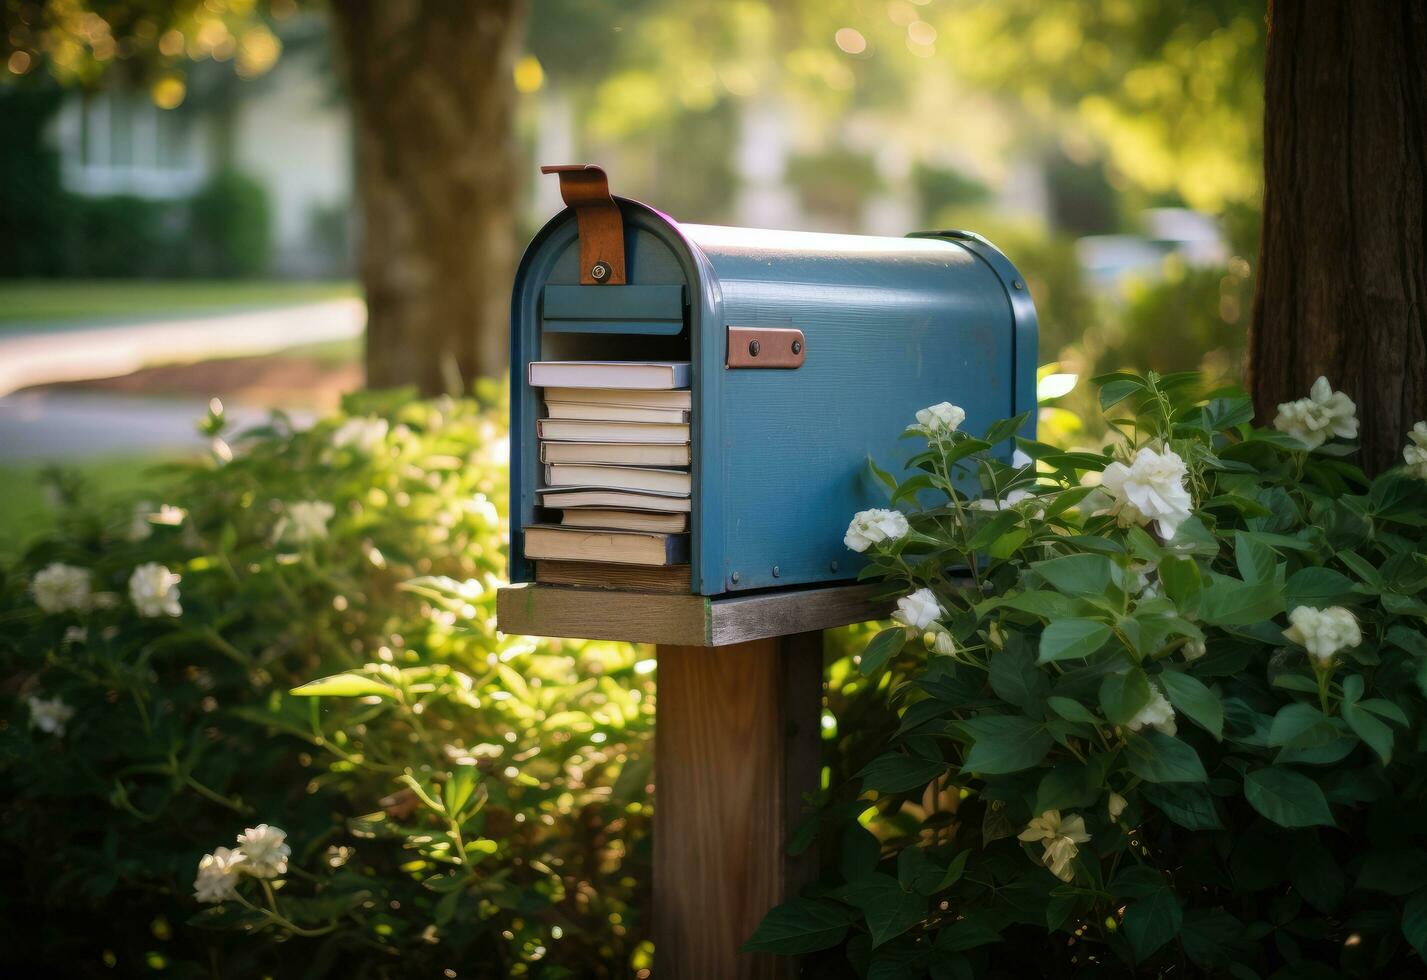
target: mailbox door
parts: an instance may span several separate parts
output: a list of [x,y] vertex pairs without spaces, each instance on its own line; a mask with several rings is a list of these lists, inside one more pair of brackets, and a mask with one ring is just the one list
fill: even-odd
[[[532,580],[532,569],[524,557],[523,526],[549,518],[538,506],[541,471],[534,421],[540,416],[540,393],[527,385],[527,366],[533,360],[693,360],[696,409],[693,418],[691,452],[695,485],[699,479],[699,448],[702,422],[697,409],[701,371],[692,350],[702,307],[697,295],[701,276],[697,257],[668,218],[636,202],[619,199],[624,225],[627,284],[592,285],[581,283],[577,221],[569,209],[554,218],[535,236],[522,259],[513,289],[511,347],[511,527],[510,578],[516,582]],[[698,565],[701,501],[695,493],[691,521],[693,562]]]
[[[706,511],[700,578],[706,594],[831,581],[855,577],[864,562],[842,544],[847,522],[857,510],[887,505],[887,493],[869,473],[868,458],[898,474],[919,444],[898,438],[920,408],[947,400],[967,411],[966,429],[975,433],[1032,405],[1035,362],[1033,310],[1011,296],[1012,285],[968,244],[933,238],[892,239],[681,226],[715,268],[720,303],[707,312],[699,353],[706,366],[704,400],[718,405],[706,420],[701,488],[706,502],[718,500],[717,519]],[[728,326],[800,329],[805,339],[804,362],[796,369],[726,367]],[[1021,307],[1019,338],[1013,304]]]

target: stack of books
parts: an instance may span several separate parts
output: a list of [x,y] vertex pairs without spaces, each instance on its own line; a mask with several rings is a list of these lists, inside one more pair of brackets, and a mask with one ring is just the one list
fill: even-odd
[[535,563],[535,579],[541,582],[675,592],[689,591],[689,519],[691,510],[690,435],[691,394],[689,362],[542,361],[529,364],[529,384],[541,389],[547,412],[536,423],[543,477],[538,499],[548,520],[524,528],[524,555]]

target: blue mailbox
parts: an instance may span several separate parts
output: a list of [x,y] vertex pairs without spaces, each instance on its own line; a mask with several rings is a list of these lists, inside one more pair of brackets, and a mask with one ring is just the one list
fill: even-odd
[[857,510],[885,505],[885,493],[870,476],[867,458],[896,473],[919,446],[897,438],[919,409],[946,400],[965,408],[969,432],[1035,407],[1037,316],[1025,282],[1008,259],[985,239],[963,231],[924,232],[901,239],[683,224],[639,202],[610,196],[603,172],[593,167],[557,167],[567,207],[538,232],[523,255],[514,284],[511,326],[511,577],[516,583],[537,578],[525,551],[526,527],[549,524],[537,422],[542,418],[542,390],[531,383],[531,362],[688,363],[688,534],[686,591],[707,596],[853,579],[863,562],[842,543],[849,519]]

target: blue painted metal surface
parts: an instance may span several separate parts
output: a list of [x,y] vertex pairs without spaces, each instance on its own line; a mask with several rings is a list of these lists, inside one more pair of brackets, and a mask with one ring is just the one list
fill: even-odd
[[[524,384],[526,363],[544,356],[693,362],[693,591],[706,595],[854,578],[863,561],[841,544],[848,520],[856,510],[885,505],[886,493],[869,478],[867,458],[896,473],[918,446],[898,437],[919,408],[945,400],[964,407],[970,432],[1035,406],[1036,316],[1024,282],[1009,261],[984,239],[962,232],[932,232],[901,239],[683,225],[636,202],[620,200],[626,228],[626,261],[630,286],[579,287],[599,293],[587,317],[578,317],[578,248],[573,213],[565,210],[536,235],[519,266],[512,305],[512,580],[529,580],[518,527],[536,519],[538,395]],[[726,369],[726,331],[728,326],[800,328],[806,337],[806,362],[798,370]],[[622,316],[619,295],[635,286],[684,286],[684,320],[675,334],[653,297],[665,289],[630,295],[630,316]],[[637,330],[640,324],[663,323],[662,333]],[[623,323],[632,328],[614,333],[609,325]]]

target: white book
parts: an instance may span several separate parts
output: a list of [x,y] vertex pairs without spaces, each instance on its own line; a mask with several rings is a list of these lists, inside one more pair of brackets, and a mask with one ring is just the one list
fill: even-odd
[[548,508],[590,508],[632,510],[669,513],[691,513],[691,498],[687,496],[676,496],[638,492],[631,492],[601,489],[547,489],[537,491],[541,499],[541,505]]
[[592,528],[607,528],[654,531],[669,533],[682,533],[689,529],[689,515],[680,513],[663,513],[591,508],[569,508],[562,511],[561,524],[565,526]]
[[546,399],[547,417],[558,419],[578,419],[608,421],[634,421],[678,424],[688,422],[690,413],[686,410],[603,404],[551,401]]
[[528,379],[530,385],[542,387],[558,386],[580,388],[675,389],[689,387],[691,379],[690,363],[686,361],[676,362],[598,361],[536,361],[529,364]]
[[524,530],[524,554],[526,558],[603,562],[663,566],[680,564],[688,561],[688,536],[646,531],[573,528],[555,525],[529,525]]
[[658,444],[540,441],[540,462],[545,463],[577,463],[657,467],[689,465],[692,460],[688,444]]
[[653,468],[576,464],[552,464],[546,466],[546,483],[548,487],[602,488],[682,495],[691,493],[691,475],[686,471]]
[[573,402],[585,404],[601,404],[622,406],[690,410],[692,406],[692,392],[688,389],[659,390],[546,387],[542,394],[547,402]]
[[632,443],[687,444],[690,439],[690,426],[686,424],[577,420],[541,419],[536,422],[538,438],[556,441],[580,441],[610,443]]

